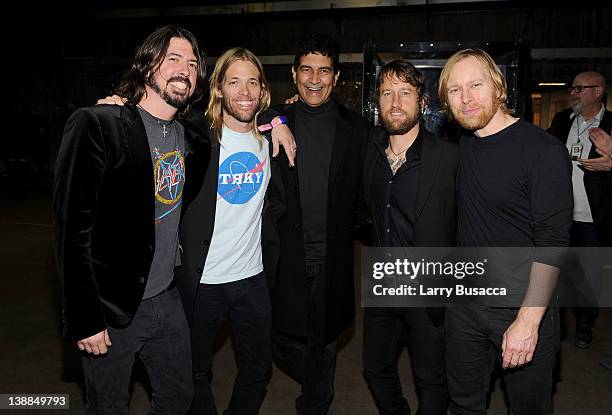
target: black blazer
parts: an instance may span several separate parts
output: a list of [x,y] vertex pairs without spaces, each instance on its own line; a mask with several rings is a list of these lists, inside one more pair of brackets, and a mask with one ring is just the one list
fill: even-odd
[[[370,125],[363,117],[338,104],[338,111],[328,183],[328,195],[326,241],[327,245],[325,269],[326,281],[316,295],[323,300],[324,306],[317,310],[324,325],[324,335],[326,343],[336,339],[340,333],[351,324],[355,313],[353,261],[353,244],[357,207],[361,197],[361,173],[364,153]],[[298,175],[299,164],[294,168],[289,168],[285,154],[281,154],[280,158],[272,163],[273,171],[269,194],[269,207],[264,213],[263,247],[264,251],[264,264],[270,285],[273,315],[273,326],[277,331],[290,335],[303,337],[307,335],[306,315],[308,310],[301,208]],[[287,117],[290,129],[295,132],[295,105],[289,105],[276,108]]]
[[[599,238],[602,246],[612,246],[612,172],[595,172],[584,170],[584,184],[594,223],[597,229]],[[568,135],[575,118],[570,108],[556,114],[552,122],[548,132],[559,139],[563,144],[567,145]],[[604,114],[600,123],[599,127],[611,135],[612,127],[612,112],[604,110]],[[593,144],[589,153],[588,158],[596,158],[600,157]]]
[[[458,143],[442,138],[438,138],[422,128],[423,138],[423,144],[421,154],[422,164],[417,192],[416,218],[414,240],[414,246],[425,247],[435,247],[456,246],[456,228],[457,214],[455,181],[459,157],[459,147]],[[373,207],[372,192],[372,179],[379,151],[375,145],[375,141],[384,148],[388,140],[388,134],[379,126],[372,130],[370,142],[367,148],[363,170],[364,180],[364,198],[367,205],[372,211]],[[374,222],[375,234],[382,234],[382,224]],[[379,245],[379,241],[374,241],[374,245]]]
[[[460,153],[458,143],[442,138],[437,138],[422,127],[423,141],[421,153],[422,162],[417,191],[416,217],[413,245],[417,247],[451,247],[456,245],[457,212],[456,199],[456,176]],[[380,152],[375,143],[385,148],[388,141],[388,135],[380,125],[371,131],[371,137],[366,153],[363,172],[364,178],[364,198],[367,206],[372,210],[376,207],[372,198],[372,179]],[[443,324],[444,308],[428,308],[428,313],[433,323],[437,326]],[[374,220],[374,235],[380,235],[384,232],[383,225]],[[380,242],[374,238],[373,244],[380,247]]]
[[[77,110],[66,123],[56,163],[54,193],[55,252],[64,295],[64,322],[67,333],[73,340],[79,340],[100,332],[109,326],[124,327],[130,323],[142,299],[155,249],[153,165],[144,124],[135,106],[98,105]],[[186,163],[192,166],[208,164],[208,152],[194,152],[206,138],[186,127]]]

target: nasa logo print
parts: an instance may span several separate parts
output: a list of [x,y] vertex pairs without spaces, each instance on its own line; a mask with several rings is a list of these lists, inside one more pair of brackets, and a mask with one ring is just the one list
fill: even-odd
[[248,202],[259,191],[264,180],[264,176],[265,172],[264,168],[266,161],[261,162],[254,153],[247,152],[238,152],[227,157],[219,167],[218,182],[218,196],[231,204],[243,204]]

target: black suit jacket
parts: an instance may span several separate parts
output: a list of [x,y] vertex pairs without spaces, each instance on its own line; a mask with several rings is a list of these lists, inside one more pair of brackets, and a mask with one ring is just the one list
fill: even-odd
[[[142,299],[155,249],[153,165],[144,125],[136,106],[120,106],[98,105],[77,110],[67,121],[57,159],[54,183],[55,252],[64,295],[64,322],[67,333],[73,340],[79,340],[100,332],[109,326],[124,327],[130,323]],[[209,155],[206,151],[194,152],[206,138],[186,127],[186,163],[192,166],[208,164]]]
[[[599,239],[603,246],[612,246],[612,171],[596,172],[584,170],[584,184],[593,220],[598,232]],[[570,108],[556,114],[552,122],[548,132],[559,139],[562,143],[566,145],[571,127],[575,119]],[[612,112],[604,110],[604,114],[599,125],[600,128],[610,134],[612,130]],[[593,144],[589,153],[588,158],[596,158],[600,157]]]
[[194,304],[202,273],[213,233],[216,209],[217,182],[220,151],[220,146],[215,137],[213,129],[208,131],[209,138],[210,162],[206,168],[198,170],[186,166],[186,180],[184,190],[182,216],[179,228],[179,238],[181,250],[181,265],[175,269],[175,275],[188,321],[192,322]]
[[[338,104],[338,112],[328,181],[326,243],[325,283],[315,295],[324,300],[324,306],[319,310],[326,343],[336,339],[341,332],[350,325],[355,315],[353,260],[353,244],[357,207],[361,197],[361,173],[364,153],[370,125],[363,117]],[[285,154],[281,154],[280,158],[272,163],[273,171],[269,192],[269,207],[264,213],[264,230],[263,234],[264,264],[270,285],[273,314],[273,326],[277,331],[290,335],[303,337],[307,335],[306,317],[308,312],[301,205],[298,178],[299,163],[293,168],[289,168]],[[275,108],[287,117],[290,129],[295,132],[295,105]]]
[[[457,212],[456,199],[456,176],[459,159],[459,144],[446,139],[436,137],[421,127],[423,135],[423,143],[421,153],[421,168],[418,185],[413,246],[418,247],[451,247],[456,245]],[[376,208],[372,195],[372,180],[380,152],[375,143],[385,148],[388,141],[388,135],[380,125],[371,131],[371,137],[366,153],[363,172],[364,178],[364,199],[371,211]],[[433,323],[437,326],[443,324],[444,308],[428,308],[428,313]],[[384,225],[374,220],[374,235],[380,235],[384,233]],[[373,244],[379,247],[381,243],[374,238]],[[375,219],[379,215],[373,215]]]

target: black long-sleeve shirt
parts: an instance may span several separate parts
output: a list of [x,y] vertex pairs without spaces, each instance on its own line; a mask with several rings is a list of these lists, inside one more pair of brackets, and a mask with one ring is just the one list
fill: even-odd
[[[457,180],[458,196],[458,245],[470,247],[564,247],[569,245],[569,230],[572,220],[573,203],[570,161],[565,147],[556,139],[532,124],[520,120],[495,134],[480,138],[472,135],[462,138],[460,163]],[[555,256],[555,250],[543,249],[536,251],[535,261],[557,266],[559,258]]]

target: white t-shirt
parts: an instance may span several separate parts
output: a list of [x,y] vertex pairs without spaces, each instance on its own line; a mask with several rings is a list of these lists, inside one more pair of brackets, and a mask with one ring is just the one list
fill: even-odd
[[[593,222],[591,211],[588,200],[584,184],[584,172],[577,160],[572,162],[572,178],[574,201],[573,220],[580,222]],[[603,105],[602,108],[598,114],[590,120],[586,121],[579,115],[575,117],[568,135],[566,146],[570,152],[572,145],[578,142],[582,145],[581,159],[587,159],[591,150],[592,145],[589,137],[588,130],[592,128],[598,127],[604,111]]]
[[219,161],[217,202],[213,235],[200,283],[215,284],[232,282],[254,276],[263,270],[261,243],[261,227],[264,198],[270,177],[269,150],[267,142],[260,144],[252,133],[238,133],[223,126]]

